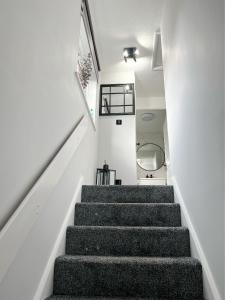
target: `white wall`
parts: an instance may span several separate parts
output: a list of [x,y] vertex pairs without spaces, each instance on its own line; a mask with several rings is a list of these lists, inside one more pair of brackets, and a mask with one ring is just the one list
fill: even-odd
[[171,167],[175,182],[179,188],[189,220],[193,226],[191,234],[195,233],[195,242],[199,242],[197,248],[203,250],[193,254],[198,256],[199,252],[203,265],[205,278],[210,280],[210,287],[205,280],[205,287],[210,289],[214,296],[207,296],[206,299],[224,299],[224,187],[224,128],[223,124],[224,118],[224,78],[223,67],[224,57],[223,53],[224,47],[224,35],[223,26],[224,12],[222,0],[182,0],[168,0],[164,12],[162,28],[162,37],[164,61],[165,85],[165,92],[168,122],[169,141],[171,161]]
[[165,110],[166,108],[165,98],[163,97],[137,97],[136,108],[139,109],[143,109],[160,110]]
[[[4,0],[0,2],[0,36],[1,40],[0,55],[0,135],[1,139],[0,172],[0,222],[2,226],[18,205],[54,154],[82,115],[86,113],[86,109],[74,75],[79,34],[81,1],[41,0],[37,1],[23,0],[19,1],[15,0],[10,1]],[[48,202],[28,236],[22,248],[18,250],[17,256],[10,267],[6,276],[0,284],[0,298],[6,300],[16,299],[21,300],[39,299],[34,297],[46,266],[75,192],[77,193],[75,201],[79,201],[80,189],[80,179],[85,184],[93,184],[96,164],[96,134],[90,122],[86,137],[58,185],[52,192]],[[49,283],[52,284],[53,263],[50,267]],[[50,291],[52,286],[46,286],[46,296]]]
[[[136,118],[134,114],[130,116],[116,116],[100,117],[99,122],[99,137],[98,160],[98,166],[102,167],[105,159],[109,165],[111,169],[116,169],[117,173],[117,178],[122,180],[122,184],[137,184],[136,167]],[[105,72],[101,72],[101,83],[104,84],[129,83],[135,83],[135,78],[133,72],[111,73]],[[122,125],[116,125],[116,120],[118,119],[122,120]]]
[[163,136],[164,142],[165,154],[166,170],[167,184],[170,185],[172,184],[171,180],[172,176],[170,168],[170,157],[169,144],[168,135],[167,120],[167,116],[166,116],[163,127]]
[[133,71],[121,72],[117,72],[101,71],[100,74],[100,78],[101,84],[112,84],[135,83],[135,75]]
[[[98,165],[101,169],[105,159],[109,165],[111,169],[115,169],[117,172],[117,179],[122,179],[122,184],[128,184],[128,185],[137,183],[136,170],[136,151],[135,147],[136,139],[136,135],[135,133],[136,129],[135,116],[111,116],[109,117],[100,117],[99,126],[99,138]],[[122,119],[122,125],[116,125],[116,119]]]
[[78,38],[80,21],[79,16],[80,1],[70,1],[66,4],[59,0],[47,2],[43,0],[32,2],[28,0],[16,1],[2,0],[0,6],[1,19],[0,34],[1,39],[0,56],[0,87],[1,98],[0,121],[1,150],[0,163],[1,200],[0,207],[0,224],[4,223],[10,213],[17,205],[47,162],[81,115],[82,111],[75,88],[73,73],[75,69],[76,45]]

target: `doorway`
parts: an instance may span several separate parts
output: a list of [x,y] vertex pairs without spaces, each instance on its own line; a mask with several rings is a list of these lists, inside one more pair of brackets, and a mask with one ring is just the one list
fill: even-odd
[[[148,97],[139,100],[139,105],[137,105],[136,118],[136,152],[137,174],[137,181],[139,185],[167,185],[169,176],[169,148],[167,126],[167,118],[165,100],[165,93],[163,97]],[[162,51],[161,42],[161,37],[160,32],[156,31],[154,39],[154,48],[152,62],[152,71],[159,72],[163,75]],[[164,88],[163,76],[161,76],[161,83]]]

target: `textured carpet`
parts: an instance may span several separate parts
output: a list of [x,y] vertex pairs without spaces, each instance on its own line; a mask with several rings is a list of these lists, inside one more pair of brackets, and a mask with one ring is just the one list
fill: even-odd
[[73,255],[122,256],[148,256],[175,257],[190,256],[189,232],[186,228],[178,227],[126,227],[84,226],[74,226],[67,229],[66,248],[66,254]]
[[100,202],[109,203],[173,203],[174,201],[173,186],[83,186],[82,193],[82,202],[95,202],[102,203]]
[[140,257],[115,257],[93,256],[61,256],[56,261],[55,271],[54,290],[55,294],[66,294],[80,296],[114,296],[147,297],[147,296],[163,298],[181,298],[187,300],[199,298],[202,294],[201,267],[200,263],[196,260],[192,258],[162,258]]
[[[57,295],[59,296],[53,296],[48,298],[47,300],[179,300],[181,299],[177,299],[159,298],[143,298],[137,297],[133,298],[129,297],[94,297],[77,297],[61,295]],[[200,299],[194,299],[197,300],[203,300],[202,298]],[[190,300],[192,300],[191,298]]]
[[178,204],[174,204],[166,203],[163,204],[159,203],[115,203],[77,203],[75,211],[75,224],[78,225],[121,226],[160,226],[158,227],[167,226],[176,227],[181,225],[180,208]]
[[82,202],[77,204],[75,208],[75,225],[68,227],[66,235],[66,255],[57,258],[55,263],[53,296],[48,299],[55,300],[76,300],[81,299],[85,300],[124,299],[130,300],[134,299],[165,300],[203,300],[202,268],[199,261],[190,257],[190,241],[188,228],[181,227],[181,215],[179,205],[174,203],[173,186],[118,186],[108,187],[84,186],[82,190]]

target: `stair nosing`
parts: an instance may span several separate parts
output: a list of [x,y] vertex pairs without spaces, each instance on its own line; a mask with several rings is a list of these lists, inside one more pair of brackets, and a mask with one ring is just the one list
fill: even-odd
[[75,262],[99,263],[108,263],[112,264],[119,263],[128,263],[147,264],[145,263],[159,265],[167,263],[170,265],[175,263],[182,264],[190,264],[196,266],[200,266],[201,268],[201,264],[200,261],[196,258],[184,256],[182,257],[159,257],[155,256],[151,257],[145,256],[113,256],[107,255],[109,256],[93,255],[70,255],[66,254],[60,256],[56,258],[56,263],[64,262],[68,262],[68,264],[72,260]]
[[162,231],[182,231],[184,232],[189,231],[188,227],[180,226],[164,226],[166,227],[160,226],[123,226],[114,225],[116,226],[110,225],[112,226],[108,225],[78,225],[74,224],[76,225],[71,225],[67,227],[67,230],[76,228],[79,229],[91,229],[95,230],[97,229],[102,230],[106,229],[119,230],[134,230],[136,231],[143,230]]
[[133,205],[154,206],[180,206],[180,204],[179,203],[163,202],[157,202],[159,203],[154,202],[150,203],[146,202],[112,202],[80,202],[75,204],[78,206],[81,205],[87,206],[92,205],[113,205],[122,206],[128,205],[135,206]]

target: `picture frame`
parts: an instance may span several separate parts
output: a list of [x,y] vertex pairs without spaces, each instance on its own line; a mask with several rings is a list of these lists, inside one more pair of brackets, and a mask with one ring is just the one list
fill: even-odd
[[80,31],[78,53],[77,58],[76,69],[75,73],[77,77],[87,109],[93,123],[95,124],[96,115],[97,109],[97,103],[98,81],[98,72],[100,71],[100,67],[95,43],[93,30],[91,20],[90,13],[87,0],[82,0],[81,11]]

